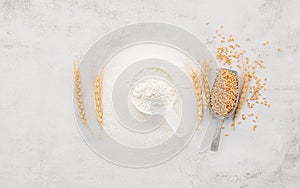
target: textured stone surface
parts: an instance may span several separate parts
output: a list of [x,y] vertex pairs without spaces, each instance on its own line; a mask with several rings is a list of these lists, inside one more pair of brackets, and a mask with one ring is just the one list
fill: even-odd
[[[299,62],[300,26],[300,4],[298,0],[235,0],[231,1],[201,0],[180,1],[144,0],[66,0],[62,1],[52,0],[0,0],[0,7],[0,157],[0,187],[150,187],[178,188],[185,187],[300,187],[300,157],[300,66]],[[143,169],[129,169],[113,165],[100,158],[82,141],[73,119],[72,90],[73,77],[72,58],[81,50],[83,54],[94,42],[109,31],[131,23],[149,20],[167,22],[185,27],[211,46],[208,37],[212,36],[216,27],[223,23],[225,31],[239,36],[240,43],[252,52],[260,52],[262,42],[267,40],[271,43],[261,52],[266,60],[269,88],[266,93],[272,105],[271,110],[256,109],[263,112],[257,132],[238,130],[223,141],[222,150],[217,154],[199,154],[196,149],[197,143],[191,142],[185,150],[168,162],[155,167]],[[276,52],[278,46],[282,49],[280,53]],[[210,23],[207,27],[206,22]]]

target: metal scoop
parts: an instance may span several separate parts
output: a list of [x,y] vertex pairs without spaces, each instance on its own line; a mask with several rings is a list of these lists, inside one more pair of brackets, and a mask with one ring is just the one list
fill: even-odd
[[[211,145],[211,151],[217,151],[219,146],[220,137],[221,133],[221,127],[223,120],[231,116],[234,112],[237,106],[238,101],[239,97],[239,91],[238,93],[235,104],[231,111],[225,115],[223,116],[221,116],[215,113],[211,107],[211,110],[212,114],[218,119],[216,128]],[[223,70],[227,70],[235,74],[235,75],[238,81],[238,73],[236,71],[228,69],[223,68],[219,71]],[[213,86],[214,88],[215,84],[215,82]],[[216,82],[217,78],[215,81]]]

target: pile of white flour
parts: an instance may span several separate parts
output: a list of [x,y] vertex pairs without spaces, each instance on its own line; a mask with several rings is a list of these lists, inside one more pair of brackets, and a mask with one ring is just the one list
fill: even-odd
[[151,78],[145,78],[136,82],[132,89],[131,90],[130,94],[130,98],[134,106],[139,110],[147,114],[151,114],[156,110],[163,110],[167,109],[171,107],[175,101],[177,96],[176,89],[169,83],[168,82],[158,78],[149,77]]

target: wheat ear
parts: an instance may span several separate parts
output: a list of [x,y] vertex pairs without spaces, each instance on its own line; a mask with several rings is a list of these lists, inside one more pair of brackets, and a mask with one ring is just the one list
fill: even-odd
[[239,99],[237,108],[234,115],[234,121],[238,116],[239,114],[241,109],[247,93],[249,78],[248,73],[246,73],[244,77],[244,82],[242,87],[241,94]]
[[200,86],[199,79],[196,72],[192,68],[192,72],[191,75],[194,85],[195,90],[196,92],[198,107],[198,128],[199,128],[201,120],[202,120],[203,112],[203,108],[202,95],[202,91]]
[[103,75],[102,70],[100,75],[97,74],[95,82],[94,91],[94,97],[96,110],[97,120],[101,128],[103,128],[103,114],[102,97],[102,85]]
[[203,83],[204,87],[204,90],[206,102],[209,107],[210,103],[210,93],[209,78],[209,66],[207,62],[205,63],[204,64],[204,70],[202,76]]
[[79,109],[80,117],[83,123],[87,126],[89,126],[88,125],[84,109],[82,94],[81,88],[80,71],[78,65],[79,62],[78,59],[75,59],[74,62],[74,81],[75,89],[76,93],[77,105]]

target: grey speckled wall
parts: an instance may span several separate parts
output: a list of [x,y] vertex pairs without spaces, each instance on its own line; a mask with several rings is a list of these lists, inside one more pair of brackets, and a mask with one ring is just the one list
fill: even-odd
[[[299,47],[300,41],[300,4],[298,0],[231,0],[227,1],[205,0],[98,0],[0,0],[0,168],[0,187],[129,187],[133,188],[146,187],[180,188],[189,187],[300,187],[300,61]],[[223,23],[225,32],[236,34],[242,46],[254,52],[260,51],[261,42],[267,40],[271,43],[262,53],[267,63],[267,75],[269,79],[269,87],[266,93],[273,107],[261,114],[261,125],[255,133],[242,134],[237,130],[234,134],[242,140],[238,143],[230,141],[230,137],[224,142],[224,148],[232,148],[217,155],[197,153],[193,142],[175,158],[159,166],[143,169],[129,169],[116,166],[105,161],[93,153],[82,140],[76,127],[73,115],[73,108],[71,96],[73,79],[72,58],[80,52],[85,53],[94,42],[109,31],[128,24],[149,20],[172,23],[186,28],[211,46],[208,38],[213,35],[215,28]],[[282,49],[280,53],[276,52],[278,47]],[[207,27],[206,22],[210,23]]]

